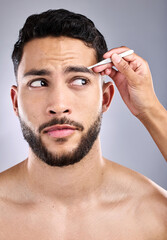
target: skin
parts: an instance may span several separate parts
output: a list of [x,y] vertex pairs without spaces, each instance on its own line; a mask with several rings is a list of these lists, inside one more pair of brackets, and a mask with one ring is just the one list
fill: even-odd
[[[108,240],[137,239],[158,239],[163,240],[167,238],[166,222],[167,208],[167,192],[142,175],[108,160],[102,157],[99,136],[89,153],[77,164],[61,168],[57,167],[50,167],[35,156],[30,148],[28,159],[0,174],[0,239],[22,239],[26,240],[31,239],[51,240],[60,239],[95,239],[99,240],[104,239]],[[47,37],[42,39],[36,39],[28,43],[24,48],[23,56],[18,71],[18,87],[12,86],[11,93],[14,110],[17,116],[20,115],[25,122],[37,133],[40,125],[54,118],[65,116],[72,120],[82,123],[86,131],[99,113],[107,111],[113,96],[114,91],[112,82],[103,83],[97,69],[90,73],[76,72],[64,72],[68,66],[83,66],[87,67],[96,63],[95,51],[87,46],[81,41],[64,37],[56,38]],[[46,134],[41,133],[42,141],[50,151],[59,153],[68,152],[76,146],[84,133],[76,130],[72,135],[67,137],[67,141],[61,144]],[[49,70],[50,74],[39,76],[49,82],[48,87],[32,87],[29,83],[40,78],[37,76],[23,76],[33,68]],[[89,80],[87,85],[79,86],[76,77],[80,79],[81,77]]]

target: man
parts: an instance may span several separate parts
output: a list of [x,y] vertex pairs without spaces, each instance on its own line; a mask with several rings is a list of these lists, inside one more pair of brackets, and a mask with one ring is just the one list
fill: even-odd
[[[103,82],[103,75],[107,74],[113,79],[123,99],[130,110],[146,126],[165,158],[167,154],[166,147],[166,111],[161,105],[155,95],[152,84],[151,75],[147,63],[141,58],[135,54],[122,59],[116,54],[123,52],[129,48],[122,47],[108,52],[104,38],[91,21],[84,16],[60,9],[62,10],[51,10],[38,15],[30,16],[20,32],[19,39],[15,45],[12,57],[18,86],[12,86],[11,93],[14,110],[20,121],[24,137],[29,145],[29,155],[26,160],[0,174],[0,240],[29,239],[33,240],[78,239],[112,239],[116,240],[129,239],[152,239],[167,240],[167,192],[142,175],[108,160],[102,157],[99,135],[102,115],[108,109],[113,96],[114,90],[112,82]],[[88,67],[103,59],[103,55],[112,58],[113,63],[101,66],[89,71]],[[120,71],[112,69],[113,64]]]

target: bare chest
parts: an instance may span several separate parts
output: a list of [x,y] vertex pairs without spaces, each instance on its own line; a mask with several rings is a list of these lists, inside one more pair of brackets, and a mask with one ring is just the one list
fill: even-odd
[[33,209],[25,206],[21,208],[11,208],[5,209],[1,212],[0,227],[0,240],[19,240],[17,239],[25,240],[38,240],[36,239],[45,240],[79,240],[77,239],[83,240],[87,239],[92,240],[112,240],[110,239],[118,240],[122,240],[126,239],[131,240],[145,239],[139,230],[138,225],[132,212],[125,208],[115,210],[115,208],[111,209],[107,207],[100,209],[86,209],[83,211],[78,210],[77,207],[67,211],[63,211],[58,209],[52,208],[42,208],[39,210]]

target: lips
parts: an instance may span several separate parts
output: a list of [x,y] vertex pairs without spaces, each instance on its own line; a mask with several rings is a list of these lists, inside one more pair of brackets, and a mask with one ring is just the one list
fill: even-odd
[[69,136],[75,132],[76,129],[77,131],[77,128],[73,126],[69,125],[56,125],[45,129],[44,132],[45,133],[46,133],[50,136],[56,138],[61,138]]

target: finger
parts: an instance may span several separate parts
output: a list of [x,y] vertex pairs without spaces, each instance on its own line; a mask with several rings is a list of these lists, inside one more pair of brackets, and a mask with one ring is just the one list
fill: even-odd
[[105,75],[105,72],[103,71],[99,73],[103,76]]
[[118,71],[113,68],[112,68],[109,75],[108,75],[116,84],[117,86],[116,80],[116,76],[118,73]]
[[104,74],[109,76],[111,74],[112,70],[111,68],[107,68],[107,70],[106,68],[104,72],[106,73]]
[[129,65],[132,69],[132,70],[140,75],[145,75],[148,71],[148,67],[147,67],[148,65],[146,61],[142,58],[136,54],[133,53],[131,56],[124,57],[123,59],[127,61]]
[[130,62],[129,60],[129,64],[132,69],[136,72],[141,66],[141,62],[135,59],[133,59],[135,60]]
[[118,70],[121,73],[127,78],[128,82],[132,82],[132,84],[135,78],[135,73],[128,63],[128,62],[121,58],[118,54],[114,53],[112,56],[112,60],[114,64],[114,65]]

